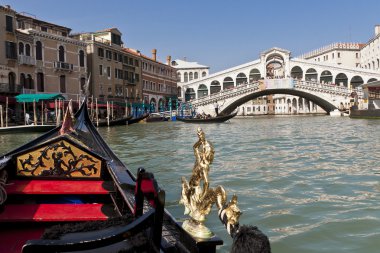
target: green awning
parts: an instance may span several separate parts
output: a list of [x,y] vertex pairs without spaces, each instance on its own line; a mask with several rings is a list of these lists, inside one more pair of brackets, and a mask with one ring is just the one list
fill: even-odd
[[57,99],[66,100],[66,99],[63,95],[55,93],[50,94],[46,94],[44,93],[42,94],[22,94],[18,95],[15,97],[17,102],[31,102],[35,101],[38,102],[41,100],[53,100]]

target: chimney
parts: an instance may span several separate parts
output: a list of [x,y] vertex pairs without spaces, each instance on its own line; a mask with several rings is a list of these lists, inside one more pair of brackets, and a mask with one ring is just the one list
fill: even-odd
[[375,25],[375,36],[379,35],[380,33],[380,25]]
[[152,49],[152,58],[155,62],[156,61],[157,49]]
[[169,65],[170,67],[171,63],[171,56],[167,56],[167,65]]

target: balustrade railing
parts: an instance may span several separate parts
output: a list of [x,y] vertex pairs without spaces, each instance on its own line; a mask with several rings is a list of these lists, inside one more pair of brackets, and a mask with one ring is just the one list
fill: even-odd
[[62,70],[73,71],[73,64],[68,63],[64,62],[54,62],[54,68],[58,70]]
[[231,89],[223,90],[220,91],[209,95],[208,96],[204,96],[200,98],[192,100],[191,103],[195,105],[197,104],[204,103],[211,103],[216,100],[224,99],[224,97],[228,96],[232,96],[237,93],[242,94],[254,90],[258,89],[259,83],[260,82],[252,82],[254,83],[243,84],[245,85],[240,85]]
[[5,93],[20,93],[21,91],[21,86],[18,84],[1,83],[0,84],[0,92]]
[[36,65],[36,59],[31,56],[21,55],[18,56],[18,61],[20,65],[32,65],[32,66]]

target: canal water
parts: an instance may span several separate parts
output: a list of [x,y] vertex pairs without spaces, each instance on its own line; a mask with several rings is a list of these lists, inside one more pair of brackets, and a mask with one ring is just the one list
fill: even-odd
[[[240,224],[255,225],[270,237],[272,252],[286,253],[309,252],[380,252],[380,121],[372,120],[355,120],[344,117],[315,116],[271,117],[262,117],[233,119],[227,123],[202,125],[207,139],[214,144],[215,158],[210,171],[210,183],[212,187],[223,185],[228,194],[228,200],[235,193],[238,197],[238,204],[243,213],[240,219]],[[161,123],[141,123],[132,125],[100,129],[100,133],[133,173],[141,166],[154,173],[161,187],[166,190],[166,208],[179,220],[184,220],[183,207],[178,204],[181,190],[181,176],[189,179],[194,162],[193,145],[197,140],[196,125],[177,122],[163,122]],[[218,252],[229,252],[232,242],[218,218],[214,207],[205,224],[224,240],[224,246],[218,248]],[[33,134],[19,134],[14,136],[10,135],[0,135],[0,154],[38,136]]]

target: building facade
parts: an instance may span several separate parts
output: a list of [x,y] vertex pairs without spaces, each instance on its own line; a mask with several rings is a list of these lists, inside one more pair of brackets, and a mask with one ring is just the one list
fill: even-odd
[[380,72],[380,25],[376,25],[375,28],[375,33],[374,37],[367,42],[364,46],[361,51],[360,58],[360,66],[363,68]]
[[19,93],[21,89],[16,79],[18,75],[17,52],[16,22],[16,12],[8,6],[0,6],[0,72],[0,102],[4,104],[6,96],[13,96]]
[[177,94],[177,77],[176,70],[171,64],[171,57],[168,55],[166,64],[162,63],[157,60],[157,50],[153,49],[151,58],[141,54],[142,68],[143,92],[143,96],[144,104],[149,104],[150,108],[150,111],[154,112],[161,111],[169,109],[169,101],[171,101],[173,110],[178,99]]
[[14,96],[21,93],[60,93],[68,99],[72,99],[77,100],[86,81],[87,76],[86,57],[86,44],[78,40],[68,37],[71,29],[66,27],[54,24],[40,20],[32,16],[20,14],[10,8],[10,6],[0,6],[0,13],[1,27],[4,27],[6,31],[0,33],[1,44],[0,49],[6,54],[0,54],[0,68],[1,86],[0,91],[3,96]]
[[138,53],[123,47],[123,43],[121,39],[122,33],[116,28],[102,30],[102,31],[72,35],[72,37],[87,43],[88,69],[91,74],[90,85],[90,94],[101,101],[111,101],[119,103],[133,103],[141,101],[142,90],[141,85],[141,61]]

